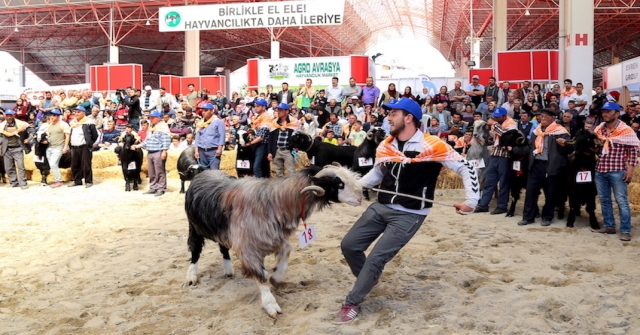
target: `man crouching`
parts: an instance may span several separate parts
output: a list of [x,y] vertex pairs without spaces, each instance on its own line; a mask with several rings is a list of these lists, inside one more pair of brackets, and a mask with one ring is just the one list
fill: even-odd
[[[415,234],[429,213],[432,203],[401,196],[405,194],[422,198],[433,199],[438,176],[443,165],[462,176],[466,194],[466,201],[455,204],[456,212],[460,214],[473,212],[479,198],[479,188],[477,174],[474,168],[451,147],[436,136],[426,134],[419,130],[422,113],[420,106],[413,99],[404,98],[382,105],[390,111],[387,118],[391,128],[390,135],[377,149],[375,167],[360,180],[363,187],[370,188],[381,183],[381,189],[399,194],[379,193],[377,202],[370,205],[342,240],[341,246],[343,254],[353,273],[357,278],[355,284],[335,318],[334,323],[339,324],[350,322],[357,316],[359,309],[358,305],[377,283],[384,267]],[[364,252],[382,233],[382,235],[367,257]]]

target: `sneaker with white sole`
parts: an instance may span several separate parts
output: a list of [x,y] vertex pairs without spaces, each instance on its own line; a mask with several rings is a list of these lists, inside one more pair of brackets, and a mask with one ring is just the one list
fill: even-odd
[[354,320],[358,314],[359,312],[359,307],[355,305],[349,304],[347,305],[343,305],[340,310],[337,314],[334,320],[334,324],[343,324],[348,323]]

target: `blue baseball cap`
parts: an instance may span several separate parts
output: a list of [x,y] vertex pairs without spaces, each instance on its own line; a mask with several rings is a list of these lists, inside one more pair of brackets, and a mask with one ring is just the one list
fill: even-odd
[[421,120],[423,114],[421,109],[419,105],[415,100],[408,98],[404,97],[398,100],[392,100],[388,103],[383,105],[383,109],[384,108],[388,110],[393,109],[398,109],[406,111],[413,115],[417,120]]
[[276,108],[279,109],[289,110],[289,105],[285,103],[281,103],[279,104],[278,104]]
[[214,108],[214,107],[211,103],[207,103],[203,105],[199,108],[204,109],[209,109],[213,110]]
[[[264,107],[268,106],[268,104],[266,100],[264,99],[257,99],[256,101],[255,99],[255,104],[260,106],[264,106]],[[279,106],[278,108],[280,108]]]
[[496,107],[491,115],[491,117],[502,117],[507,115],[508,113],[506,109],[502,107]]
[[155,110],[149,113],[148,117],[156,117],[161,118],[162,116],[162,112],[158,111],[159,110]]
[[599,109],[602,110],[612,110],[619,111],[621,110],[621,106],[614,102],[607,102]]
[[78,107],[74,108],[74,110],[78,110],[83,112],[86,113],[86,109],[85,108],[81,106],[76,106]]
[[55,109],[52,110],[48,112],[51,114],[56,115],[60,115],[62,114],[59,110]]
[[14,115],[15,113],[13,110],[9,109],[5,111],[4,114],[7,115]]

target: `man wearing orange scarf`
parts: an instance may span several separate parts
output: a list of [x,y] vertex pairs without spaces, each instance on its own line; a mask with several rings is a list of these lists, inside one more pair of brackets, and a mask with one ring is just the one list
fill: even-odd
[[492,119],[487,123],[492,127],[490,133],[494,138],[494,142],[489,161],[486,171],[482,197],[475,210],[476,213],[489,212],[489,204],[496,188],[499,183],[499,191],[497,208],[489,214],[495,215],[507,213],[507,206],[509,198],[509,193],[508,172],[511,167],[509,161],[509,153],[506,147],[499,146],[499,143],[501,135],[511,129],[517,129],[517,124],[512,118],[508,116],[508,111],[502,107],[497,107],[491,115]]
[[256,134],[255,138],[250,142],[244,145],[245,147],[254,146],[254,176],[258,178],[270,178],[270,166],[267,158],[270,128],[273,120],[266,112],[267,102],[263,99],[255,99],[255,110],[258,116],[252,125],[255,130]]
[[627,186],[632,180],[634,168],[638,164],[637,153],[640,143],[633,129],[618,119],[620,112],[620,106],[613,102],[607,102],[600,108],[604,122],[596,127],[595,132],[604,145],[596,166],[595,179],[597,191],[601,201],[601,207],[605,227],[594,231],[599,233],[616,234],[611,195],[613,191],[619,210],[621,241],[631,241],[631,214],[627,194]]
[[520,168],[529,168],[529,174],[525,196],[523,219],[517,223],[521,226],[534,223],[539,195],[542,188],[545,198],[541,214],[542,226],[549,226],[553,220],[557,186],[567,184],[560,179],[568,165],[568,156],[572,147],[564,145],[571,137],[567,130],[560,124],[556,123],[557,114],[555,110],[550,108],[545,108],[541,110],[542,121],[533,131],[529,148],[529,166]]
[[[422,133],[419,129],[423,112],[417,102],[410,98],[403,98],[383,105],[385,109],[390,109],[387,119],[389,123],[391,136],[381,143],[377,150],[374,168],[359,181],[363,187],[370,188],[380,184],[380,189],[400,193],[396,195],[379,193],[377,202],[370,205],[345,236],[341,244],[342,252],[356,279],[355,284],[335,318],[334,323],[339,324],[350,322],[357,316],[359,309],[358,305],[378,282],[384,267],[413,236],[420,227],[428,214],[432,204],[428,202],[409,198],[402,195],[410,195],[433,200],[437,178],[443,166],[461,175],[465,186],[466,200],[454,205],[456,212],[471,212],[476,205],[479,195],[478,177],[474,167],[448,145],[434,136]],[[380,237],[367,257],[364,253],[378,237]]]

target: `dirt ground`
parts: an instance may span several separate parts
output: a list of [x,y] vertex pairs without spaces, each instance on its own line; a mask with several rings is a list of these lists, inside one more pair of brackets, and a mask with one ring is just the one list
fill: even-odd
[[[308,219],[315,227],[319,239],[304,249],[295,248],[282,287],[273,291],[284,313],[275,322],[260,308],[260,294],[253,281],[239,277],[228,279],[223,276],[220,252],[214,244],[208,242],[200,262],[200,284],[190,287],[183,286],[190,256],[187,250],[187,228],[183,195],[179,194],[179,180],[169,179],[169,192],[160,198],[142,194],[147,188],[146,180],[141,191],[125,193],[122,180],[97,180],[93,188],[44,188],[31,181],[29,190],[0,188],[0,334],[386,334],[639,334],[640,276],[640,236],[632,235],[632,242],[622,243],[617,236],[590,233],[584,214],[573,229],[565,228],[562,220],[545,228],[538,223],[524,227],[516,226],[518,219],[486,214],[459,216],[450,208],[435,206],[415,238],[386,266],[380,283],[361,305],[362,313],[352,324],[337,326],[331,322],[354,281],[339,249],[340,240],[369,203],[357,208],[339,204]],[[462,190],[437,190],[437,200],[452,202],[461,200]],[[274,257],[267,257],[267,268],[273,267]],[[232,253],[236,275],[241,271]],[[639,223],[634,213],[633,224]]]

